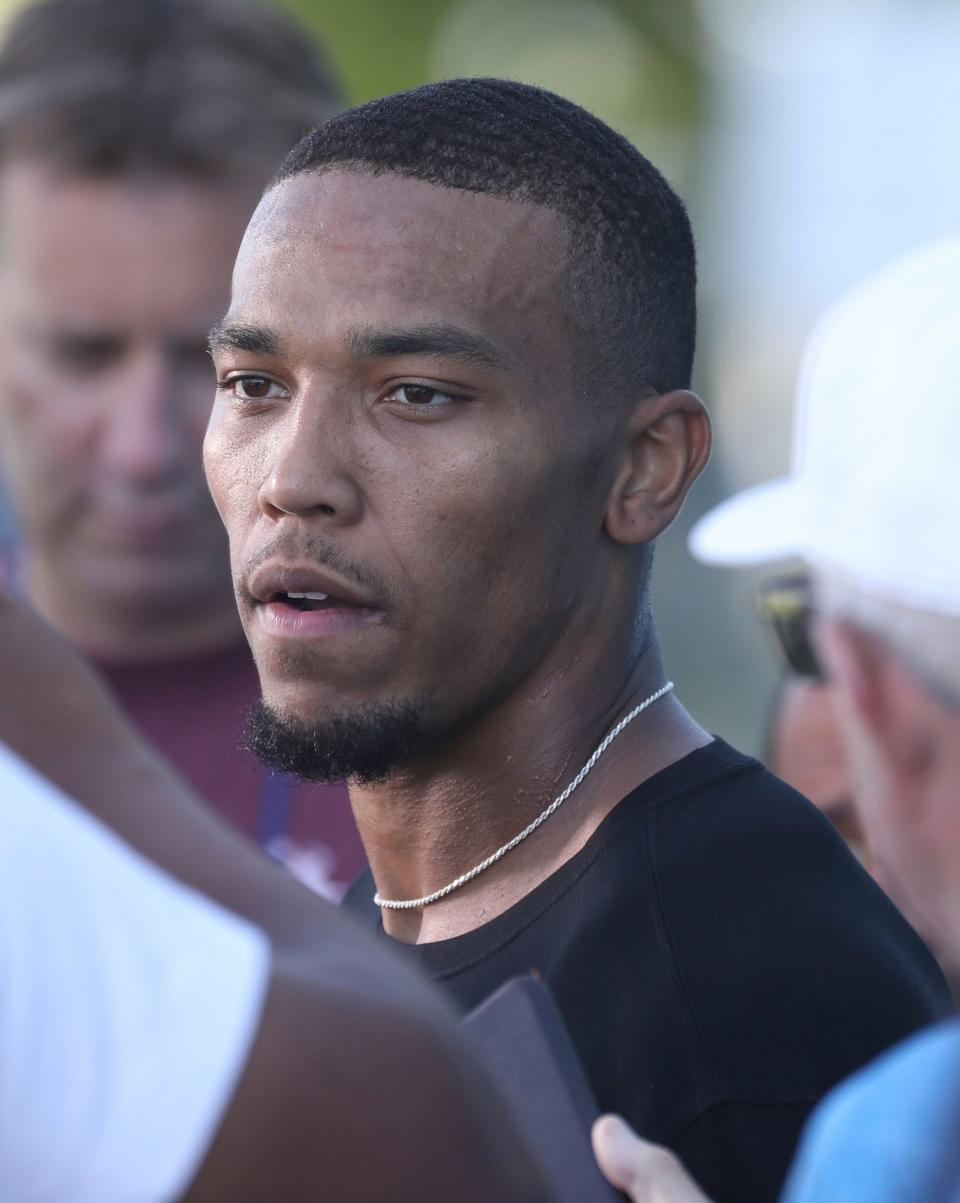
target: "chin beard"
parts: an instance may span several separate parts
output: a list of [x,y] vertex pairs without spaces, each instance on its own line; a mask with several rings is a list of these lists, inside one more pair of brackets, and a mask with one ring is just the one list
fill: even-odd
[[267,766],[307,781],[331,783],[346,779],[364,785],[381,782],[429,742],[423,719],[424,707],[409,701],[370,705],[354,712],[336,715],[317,723],[302,723],[282,714],[262,699],[254,705],[249,716],[244,746]]

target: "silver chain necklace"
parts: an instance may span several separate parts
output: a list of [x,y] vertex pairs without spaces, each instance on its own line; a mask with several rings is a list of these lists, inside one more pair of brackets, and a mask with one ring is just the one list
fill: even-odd
[[649,707],[674,688],[673,682],[668,682],[632,710],[611,729],[574,778],[554,800],[524,829],[507,843],[471,869],[436,891],[420,898],[408,900],[388,900],[375,893],[373,901],[379,908],[400,910],[422,908],[445,897],[464,885],[495,864],[516,847],[543,824],[570,796],[582,782],[610,745],[624,729]]

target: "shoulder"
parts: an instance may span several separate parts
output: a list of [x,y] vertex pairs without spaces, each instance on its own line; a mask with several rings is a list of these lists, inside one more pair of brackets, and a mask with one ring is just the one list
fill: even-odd
[[805,1133],[784,1198],[784,1203],[829,1203],[861,1194],[878,1202],[919,1198],[931,1185],[943,1153],[949,1149],[957,1109],[956,1084],[960,1077],[960,1021],[952,1021],[902,1043],[836,1088],[817,1109]]
[[855,911],[883,905],[881,893],[858,865],[825,817],[807,800],[756,762],[719,742],[697,753],[701,772],[688,782],[670,782],[648,809],[647,838],[652,872],[656,875],[662,903],[680,929],[723,926],[730,937],[739,933],[753,942],[775,932],[774,919],[788,923],[777,932],[779,942],[789,937],[790,928],[818,914],[830,914],[831,926],[843,926],[851,911],[839,903],[853,897]]
[[793,852],[815,846],[821,851],[839,842],[830,824],[809,801],[767,770],[760,762],[735,750],[718,738],[645,781],[613,813],[623,826],[641,821],[655,839],[658,858],[672,871],[696,870],[707,871],[722,856],[729,871],[731,858],[768,864],[771,854],[789,846]]
[[759,761],[738,752],[719,738],[673,768],[687,770],[684,775],[666,780],[660,797],[654,803],[662,848],[695,857],[721,848],[726,855],[762,858],[772,847],[799,839],[823,845],[832,842],[833,829],[812,803],[766,769]]
[[821,813],[810,802],[755,761],[722,746],[717,754],[727,768],[704,779],[696,788],[666,798],[657,806],[651,831],[652,863],[663,905],[678,934],[692,936],[712,930],[723,935],[726,955],[740,946],[764,954],[763,965],[800,965],[806,950],[831,949],[852,952],[875,946],[886,957],[928,969],[933,963],[921,942]]
[[753,1098],[784,1097],[788,1077],[792,1099],[816,1099],[828,1087],[898,1041],[947,1012],[949,1001],[943,977],[923,944],[813,805],[762,767],[727,750],[731,765],[741,766],[659,806],[649,833],[657,906],[679,982],[723,1092],[734,1090]]

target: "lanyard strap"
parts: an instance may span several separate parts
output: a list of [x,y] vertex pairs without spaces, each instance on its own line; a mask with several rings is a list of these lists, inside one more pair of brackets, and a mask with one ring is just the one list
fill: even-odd
[[257,840],[261,847],[268,851],[274,842],[288,834],[290,823],[296,779],[291,775],[277,772],[267,767],[264,773],[261,790],[257,827]]

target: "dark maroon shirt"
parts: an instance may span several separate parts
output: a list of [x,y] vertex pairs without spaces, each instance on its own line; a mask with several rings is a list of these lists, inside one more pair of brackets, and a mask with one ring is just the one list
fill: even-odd
[[[241,641],[221,653],[156,664],[96,665],[126,713],[145,736],[219,813],[257,842],[315,891],[337,902],[367,862],[344,785],[307,785],[267,771],[239,747],[250,708],[260,695],[257,673],[247,644]],[[10,531],[4,530],[4,515],[0,496],[0,582],[20,596],[18,546]]]
[[344,785],[307,785],[266,770],[239,747],[249,709],[259,696],[259,681],[246,643],[217,654],[151,665],[98,666],[128,715],[150,741],[221,815],[262,845],[316,891],[337,901],[366,862]]

